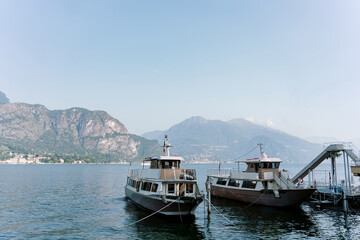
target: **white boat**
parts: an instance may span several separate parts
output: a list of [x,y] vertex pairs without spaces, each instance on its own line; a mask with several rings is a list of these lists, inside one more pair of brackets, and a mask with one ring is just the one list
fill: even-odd
[[126,196],[137,205],[145,209],[158,214],[168,216],[193,216],[196,208],[203,200],[203,196],[200,192],[197,184],[196,171],[193,169],[181,169],[182,156],[170,155],[170,149],[171,145],[167,143],[167,136],[165,136],[164,147],[163,145],[165,156],[156,156],[145,158],[144,161],[150,163],[150,169],[144,169],[144,164],[142,169],[129,169],[125,191]]

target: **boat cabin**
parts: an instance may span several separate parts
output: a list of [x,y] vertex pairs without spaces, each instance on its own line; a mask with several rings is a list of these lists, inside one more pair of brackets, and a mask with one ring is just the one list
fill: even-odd
[[181,169],[181,161],[183,161],[183,158],[179,156],[155,156],[153,157],[152,157],[144,159],[144,161],[150,161],[150,169]]
[[259,177],[260,179],[264,177],[264,173],[267,172],[274,172],[278,173],[279,171],[279,167],[282,160],[278,158],[269,157],[264,153],[262,153],[262,157],[261,158],[257,158],[249,159],[245,161],[238,161],[238,163],[246,163],[247,165],[247,169],[243,172],[258,173],[259,173]]

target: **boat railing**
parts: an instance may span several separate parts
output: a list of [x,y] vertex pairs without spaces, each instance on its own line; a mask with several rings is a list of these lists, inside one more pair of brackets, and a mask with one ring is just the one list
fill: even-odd
[[226,169],[222,169],[218,168],[220,169],[208,169],[207,174],[208,176],[217,177],[229,177],[230,175],[231,171],[235,171],[233,169],[225,168]]
[[142,173],[143,169],[130,169],[129,173],[129,177],[133,177],[137,178],[135,177],[140,177],[141,175],[141,171]]
[[330,192],[339,193],[344,192],[347,194],[352,194],[356,195],[360,194],[360,185],[351,180],[350,189],[346,186],[342,186],[340,180],[333,181],[331,175],[331,170],[314,170],[310,181],[310,178],[309,181],[305,181],[304,183],[308,182],[309,186],[311,186],[315,188],[319,191],[323,193],[332,193]]
[[129,172],[129,177],[142,179],[140,178],[148,178],[166,180],[197,180],[196,171],[195,169],[131,169]]

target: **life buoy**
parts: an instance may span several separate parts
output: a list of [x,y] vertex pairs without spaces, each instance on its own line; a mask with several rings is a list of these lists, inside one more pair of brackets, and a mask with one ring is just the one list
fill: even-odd
[[300,182],[301,183],[305,182],[304,181],[303,177]]

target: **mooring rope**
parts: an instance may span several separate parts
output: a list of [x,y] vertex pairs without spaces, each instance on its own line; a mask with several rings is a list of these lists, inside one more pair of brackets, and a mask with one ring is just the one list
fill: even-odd
[[135,222],[128,224],[116,229],[113,230],[116,231],[117,231],[123,228],[133,225],[142,221],[158,213],[164,209],[168,207],[179,200],[179,199],[180,198],[176,199],[177,200],[170,203],[162,208],[151,214]]
[[212,204],[207,198],[204,199],[206,199],[208,203],[210,203],[210,204],[222,217],[228,221],[231,225],[236,226],[233,222],[232,222],[224,215]]
[[183,222],[182,219],[180,207],[180,201],[178,201],[178,206],[179,214],[181,222],[182,223]]
[[245,209],[249,207],[258,201],[267,191],[266,189],[259,197],[260,198],[258,198],[253,202],[244,208]]

